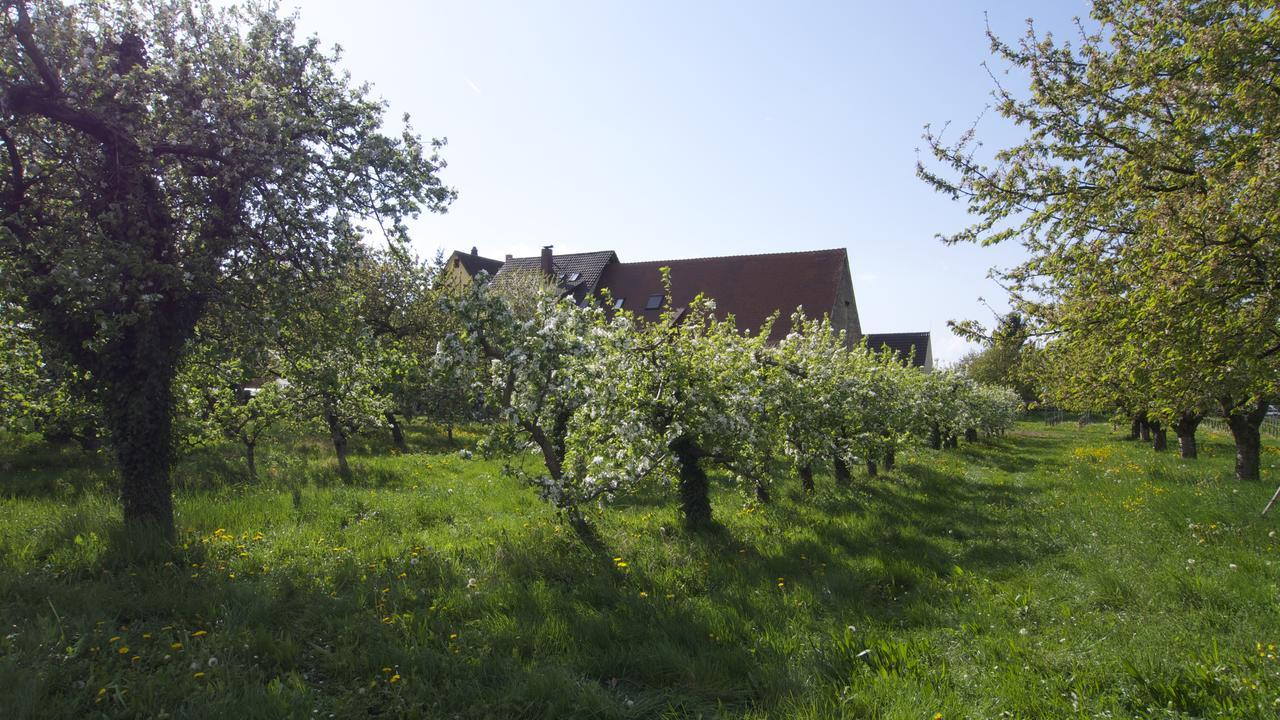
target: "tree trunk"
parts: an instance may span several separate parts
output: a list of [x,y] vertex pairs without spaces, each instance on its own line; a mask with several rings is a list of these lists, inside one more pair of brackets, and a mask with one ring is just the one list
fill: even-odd
[[346,433],[334,411],[327,409],[324,414],[331,434],[332,440],[337,457],[339,469],[339,477],[345,482],[351,482],[352,474],[347,460],[348,440]]
[[929,446],[936,451],[942,448],[942,439],[941,432],[937,425],[933,425],[930,430],[929,441]]
[[1138,414],[1137,419],[1139,430],[1140,439],[1144,442],[1151,442],[1152,440],[1150,431],[1151,427],[1146,412],[1143,411]]
[[850,487],[852,480],[851,473],[848,465],[842,457],[837,455],[833,457],[833,467],[836,484],[841,487]]
[[950,449],[958,447],[958,440],[956,434],[947,434],[943,441],[943,449]]
[[1267,402],[1260,402],[1250,408],[1233,408],[1225,418],[1234,438],[1236,447],[1236,458],[1235,469],[1238,480],[1260,481],[1261,425],[1265,417],[1268,406]]
[[447,424],[447,435],[448,441],[451,446],[455,444],[454,435],[454,426],[452,422]]
[[93,423],[88,423],[82,432],[78,435],[77,440],[83,452],[89,455],[96,455],[101,448],[102,444],[101,439],[97,425]]
[[803,490],[807,493],[813,493],[815,490],[812,465],[808,462],[799,467],[799,473],[801,478]]
[[964,438],[966,442],[971,443],[976,443],[978,439],[978,431],[974,428],[967,428],[964,432]]
[[244,441],[245,453],[245,458],[249,479],[256,482],[258,478],[256,467],[256,441],[248,441]]
[[896,463],[895,451],[892,448],[885,451],[883,458],[883,470],[890,471],[894,470]]
[[168,538],[174,538],[174,524],[170,472],[172,456],[172,418],[173,408],[171,382],[174,373],[172,368],[158,362],[159,367],[145,367],[140,363],[112,381],[105,393],[104,413],[121,476],[121,496],[125,525],[135,528],[150,526],[159,530]]
[[769,504],[771,501],[771,496],[763,482],[757,481],[754,486],[756,500],[762,504]]
[[1202,414],[1190,412],[1183,412],[1174,426],[1179,444],[1181,459],[1196,459],[1198,455],[1197,444],[1195,435],[1199,425],[1203,418]]
[[679,467],[679,488],[685,527],[689,530],[698,530],[711,526],[712,512],[709,497],[709,480],[699,461],[699,455],[691,442],[686,439],[682,439],[671,448],[676,452]]
[[402,428],[394,412],[390,411],[385,411],[384,416],[388,423],[390,428],[394,445],[402,453],[407,452],[408,450]]
[[1155,452],[1162,452],[1167,450],[1167,430],[1158,420],[1149,422],[1152,447]]
[[878,467],[876,461],[873,459],[868,458],[866,461],[866,468],[868,477],[873,478],[877,477],[878,473]]
[[1136,441],[1140,438],[1141,428],[1141,421],[1139,415],[1134,415],[1132,419],[1129,434],[1126,439],[1132,441]]

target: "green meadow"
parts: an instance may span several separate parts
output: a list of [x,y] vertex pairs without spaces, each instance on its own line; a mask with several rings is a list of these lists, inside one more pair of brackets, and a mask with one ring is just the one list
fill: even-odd
[[1007,436],[940,452],[920,448],[903,454],[897,469],[839,491],[825,475],[812,496],[781,471],[768,506],[722,481],[714,489],[715,530],[691,535],[680,529],[673,489],[655,485],[593,514],[603,547],[585,547],[533,490],[502,475],[503,461],[464,456],[475,436],[459,432],[457,447],[427,427],[410,428],[410,453],[396,454],[377,437],[355,450],[355,483],[340,484],[323,441],[303,437],[262,450],[259,483],[246,482],[232,448],[193,452],[176,469],[178,541],[173,547],[123,534],[109,467],[78,454],[10,438],[0,458],[0,714],[5,717],[880,718],[1274,718],[1280,715],[1280,518],[1258,516],[1274,487],[1233,480],[1228,437],[1204,433],[1200,461],[1155,454],[1107,427],[1024,423]]

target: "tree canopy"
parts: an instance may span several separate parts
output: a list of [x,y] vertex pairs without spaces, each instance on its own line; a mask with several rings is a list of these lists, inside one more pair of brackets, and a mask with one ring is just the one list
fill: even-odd
[[4,1],[0,27],[7,41],[0,50],[0,262],[12,300],[25,309],[43,349],[89,374],[99,394],[123,479],[122,496],[126,520],[172,528],[169,472],[174,373],[198,320],[207,312],[240,312],[243,308],[222,305],[235,297],[279,295],[331,270],[357,247],[364,219],[372,219],[392,244],[405,241],[404,219],[424,209],[442,212],[455,195],[437,176],[444,163],[407,128],[395,136],[382,133],[384,106],[336,67],[337,54],[324,51],[316,38],[298,40],[294,21],[268,4],[222,9],[198,0],[59,2]]

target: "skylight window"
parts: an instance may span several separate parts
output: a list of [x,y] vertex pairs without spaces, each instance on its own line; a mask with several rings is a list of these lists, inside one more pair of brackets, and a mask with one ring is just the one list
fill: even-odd
[[624,302],[624,298],[618,298],[614,300],[613,307],[614,310],[622,309]]
[[661,307],[663,300],[663,294],[654,294],[649,297],[645,307],[646,310],[651,310],[658,309]]
[[581,273],[574,272],[568,274],[566,278],[566,282],[574,282],[578,281],[581,277]]

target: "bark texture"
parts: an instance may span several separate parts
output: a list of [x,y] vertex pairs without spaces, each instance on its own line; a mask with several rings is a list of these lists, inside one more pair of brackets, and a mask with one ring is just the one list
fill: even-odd
[[1236,449],[1235,472],[1239,480],[1260,481],[1261,425],[1265,417],[1268,406],[1267,402],[1259,402],[1243,408],[1236,408],[1226,414],[1226,420],[1235,441]]

